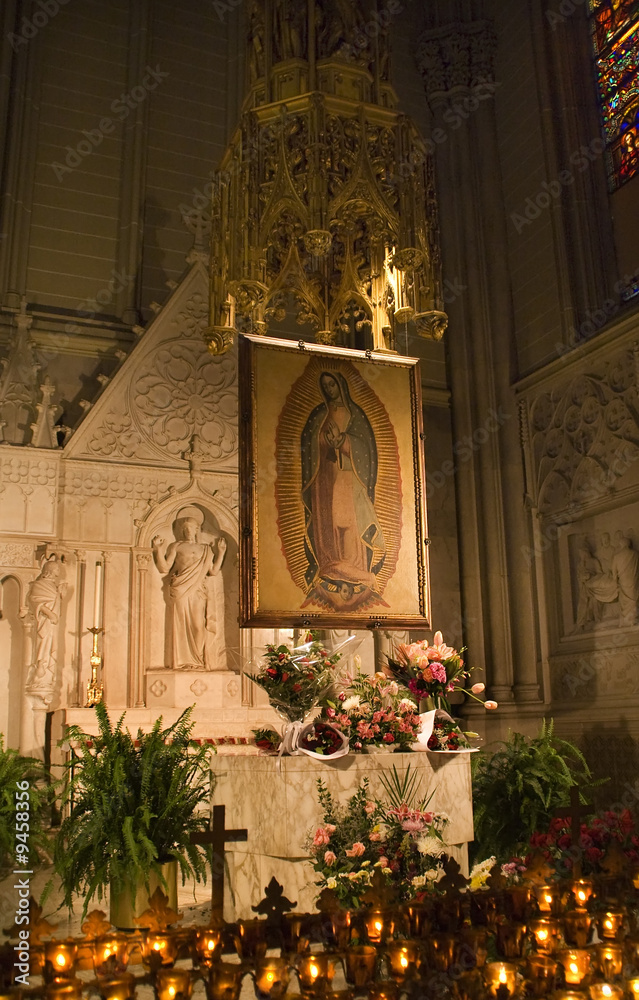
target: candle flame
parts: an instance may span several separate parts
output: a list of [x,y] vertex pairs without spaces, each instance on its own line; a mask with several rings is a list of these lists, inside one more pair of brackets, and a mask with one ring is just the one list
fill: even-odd
[[378,920],[374,922],[374,928],[377,932],[381,932],[383,925],[381,921]]
[[505,968],[501,967],[499,974],[499,980],[500,984],[506,984],[507,982],[507,974]]
[[66,959],[64,954],[59,952],[56,956],[56,962],[59,966],[63,967],[66,963]]
[[611,986],[607,984],[603,984],[602,988],[602,992],[604,996],[608,997],[612,996],[612,990]]
[[152,946],[155,951],[159,951],[162,949],[163,943],[158,941],[155,941]]
[[553,900],[553,898],[551,894],[547,893],[545,894],[544,895],[544,899],[547,904],[552,904]]
[[583,890],[579,890],[577,894],[579,901],[584,902],[586,898],[586,894]]
[[611,930],[613,927],[613,921],[610,919],[604,920],[604,924],[605,928]]
[[540,929],[537,933],[537,937],[539,941],[545,941],[548,937],[548,931],[545,929]]
[[400,957],[400,963],[402,967],[402,968],[406,969],[408,967],[409,963],[408,958],[407,958],[405,953],[402,953]]
[[632,992],[636,995],[639,996],[639,979],[633,979],[630,984]]
[[312,964],[311,963],[309,970],[310,974],[312,978],[317,978],[319,975],[319,969],[316,965]]
[[215,947],[215,943],[217,943],[213,940],[209,940],[207,943],[207,948],[212,951]]
[[105,948],[103,958],[105,961],[110,957],[111,953],[110,949],[109,948]]
[[275,975],[272,971],[268,971],[266,974],[266,980],[270,983],[272,983],[275,979]]
[[169,996],[174,997],[176,993],[176,990],[174,986],[170,985],[168,988]]
[[571,962],[569,967],[570,971],[574,974],[578,974],[579,972],[579,968],[576,962]]

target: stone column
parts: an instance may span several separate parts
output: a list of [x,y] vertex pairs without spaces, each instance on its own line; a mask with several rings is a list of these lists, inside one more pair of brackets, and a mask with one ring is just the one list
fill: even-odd
[[148,622],[147,597],[148,572],[151,562],[151,555],[147,552],[137,552],[135,556],[135,565],[136,569],[134,585],[135,589],[135,606],[131,621],[130,641],[132,670],[129,682],[129,704],[135,707],[145,707],[145,671],[148,664],[147,659],[148,642],[147,635]]
[[534,597],[531,576],[522,556],[529,541],[524,502],[524,485],[516,403],[510,384],[512,379],[513,331],[505,225],[499,187],[500,168],[494,120],[494,97],[499,85],[493,76],[494,32],[489,21],[453,25],[426,32],[422,37],[420,64],[433,117],[432,144],[434,151],[442,233],[442,255],[446,286],[463,289],[446,303],[449,316],[447,343],[456,462],[462,601],[468,662],[484,668],[491,696],[502,702],[538,701],[537,640],[533,617]]

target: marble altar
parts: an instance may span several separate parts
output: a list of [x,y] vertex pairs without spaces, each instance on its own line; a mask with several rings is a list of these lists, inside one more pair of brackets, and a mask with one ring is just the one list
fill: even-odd
[[322,817],[316,794],[316,779],[321,778],[340,803],[348,800],[364,777],[368,777],[372,795],[384,793],[379,775],[395,767],[401,778],[409,766],[419,771],[422,778],[420,794],[432,796],[428,806],[434,811],[447,814],[450,821],[444,835],[448,852],[468,871],[467,844],[474,838],[470,762],[469,754],[440,754],[425,752],[409,754],[348,755],[332,762],[319,761],[303,756],[282,757],[278,771],[277,758],[263,755],[217,756],[211,765],[216,779],[212,803],[226,805],[226,825],[230,828],[246,828],[249,836],[245,843],[228,844],[226,856],[225,920],[254,916],[250,908],[263,897],[265,888],[273,874],[283,886],[286,897],[298,903],[296,909],[301,912],[313,909],[316,894],[312,871],[304,845],[307,834],[321,824]]

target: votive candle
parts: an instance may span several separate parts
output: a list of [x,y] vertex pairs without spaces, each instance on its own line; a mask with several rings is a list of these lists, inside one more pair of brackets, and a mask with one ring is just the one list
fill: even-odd
[[389,963],[389,973],[392,979],[399,983],[403,983],[406,979],[414,976],[417,970],[419,951],[417,943],[408,941],[398,941],[387,944],[386,951]]
[[509,997],[514,994],[516,986],[516,966],[510,963],[498,962],[492,962],[486,964],[484,971],[485,980],[488,989],[493,996],[506,992]]
[[209,968],[213,962],[219,957],[222,937],[220,928],[205,928],[197,930],[195,944],[196,960],[199,967]]
[[49,1000],[81,1000],[82,996],[82,990],[85,985],[83,981],[75,977],[67,979],[55,981],[44,986],[44,996]]
[[261,1000],[278,1000],[285,995],[288,987],[290,976],[287,961],[281,958],[270,958],[262,961],[256,966],[254,979],[256,996]]
[[597,927],[599,935],[602,939],[611,939],[616,940],[623,930],[623,925],[625,914],[623,911],[608,911],[597,918]]
[[135,996],[135,975],[125,972],[120,975],[107,978],[100,978],[98,981],[98,990],[103,1000],[132,1000]]
[[192,994],[193,984],[190,970],[185,968],[159,968],[155,983],[155,989],[157,1000],[189,1000]]
[[535,939],[537,950],[546,953],[551,953],[555,950],[559,933],[559,923],[555,920],[545,918],[541,918],[530,922],[530,929]]
[[577,908],[585,907],[593,893],[593,885],[592,881],[584,879],[579,879],[572,883],[571,889]]
[[177,956],[177,939],[174,931],[150,931],[145,934],[142,944],[142,957],[144,969],[154,971],[163,966],[168,967],[172,966]]
[[602,983],[594,983],[589,988],[591,1000],[622,1000],[623,994],[623,988],[619,986],[606,982]]
[[374,981],[377,961],[377,949],[371,945],[361,945],[348,948],[343,956],[345,976],[346,980],[349,985],[361,988]]
[[239,1000],[242,985],[242,981],[245,971],[241,965],[233,963],[218,962],[211,965],[205,985],[208,1000]]
[[77,945],[73,939],[60,941],[55,939],[45,943],[44,959],[45,957],[44,977],[47,981],[73,978],[77,954]]
[[93,947],[93,964],[97,979],[106,978],[113,979],[125,972],[129,961],[129,938],[124,934],[111,934],[98,938]]
[[595,952],[597,964],[600,970],[606,979],[611,979],[620,974],[622,970],[623,962],[623,951],[620,945],[601,943],[595,946]]
[[318,994],[329,992],[336,969],[336,957],[327,953],[320,953],[304,957],[298,964],[297,970],[300,988],[303,993]]
[[557,953],[557,959],[564,969],[566,984],[571,985],[580,985],[587,975],[590,969],[591,953],[584,949],[563,949]]

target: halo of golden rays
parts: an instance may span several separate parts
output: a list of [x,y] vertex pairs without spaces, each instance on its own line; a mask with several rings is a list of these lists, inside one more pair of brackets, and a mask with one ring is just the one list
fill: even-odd
[[[402,487],[399,455],[396,435],[385,406],[353,363],[343,358],[311,357],[302,375],[294,382],[278,417],[276,433],[276,452],[277,460],[275,486],[278,531],[283,553],[293,581],[306,594],[310,591],[305,579],[308,563],[304,548],[305,526],[301,470],[301,442],[302,432],[312,410],[324,401],[319,384],[319,376],[323,371],[338,372],[346,379],[352,400],[364,411],[372,427],[378,452],[378,468],[374,504],[386,545],[386,556],[383,567],[377,575],[376,592],[382,597],[386,585],[395,572],[400,551],[402,524]],[[372,565],[377,557],[374,551]]]

